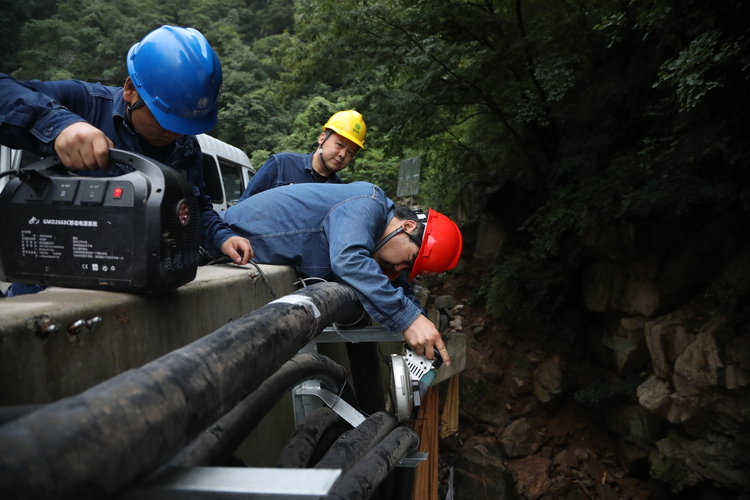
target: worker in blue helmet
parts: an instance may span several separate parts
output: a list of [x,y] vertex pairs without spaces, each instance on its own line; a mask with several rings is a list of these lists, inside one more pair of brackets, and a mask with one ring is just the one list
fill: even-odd
[[[42,156],[57,155],[65,166],[81,175],[110,177],[130,172],[132,168],[126,165],[110,165],[108,149],[115,148],[139,153],[183,172],[198,198],[201,212],[201,245],[214,256],[226,255],[239,264],[246,264],[252,257],[252,249],[247,239],[236,235],[214,210],[209,197],[203,194],[202,154],[195,135],[209,131],[217,121],[218,99],[222,83],[222,70],[218,57],[204,36],[195,29],[170,26],[163,26],[147,34],[127,52],[128,75],[122,88],[75,80],[49,81],[19,81],[0,73],[0,144],[16,149],[25,149]],[[10,288],[8,295],[17,294]]]
[[222,70],[217,56],[203,35],[195,29],[165,26],[150,33],[140,42],[132,46],[127,55],[128,80],[139,97],[129,108],[131,112],[145,105],[162,128],[174,134],[193,135],[206,132],[215,126],[217,120],[218,98],[222,83]]

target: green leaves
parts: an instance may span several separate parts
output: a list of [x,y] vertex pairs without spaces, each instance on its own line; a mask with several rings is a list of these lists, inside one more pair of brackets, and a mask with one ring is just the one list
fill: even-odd
[[724,66],[740,55],[742,44],[740,40],[722,41],[721,31],[710,30],[693,39],[686,49],[681,50],[676,57],[667,61],[661,65],[658,81],[654,85],[655,89],[664,84],[676,86],[676,96],[682,111],[687,111],[697,106],[706,93],[722,85],[720,74],[716,71],[716,67]]
[[[32,0],[27,11],[16,6],[2,14],[24,21],[18,44],[2,39],[14,51],[1,61],[18,78],[78,78],[120,85],[126,76],[124,57],[131,45],[160,24],[190,25],[202,30],[221,57],[224,75],[219,123],[211,133],[246,150],[258,167],[274,151],[311,152],[322,125],[335,111],[354,108],[362,113],[368,126],[367,148],[342,175],[347,181],[366,180],[380,184],[390,196],[395,196],[399,160],[415,156],[423,157],[422,183],[416,204],[463,216],[465,223],[482,215],[466,201],[468,183],[494,188],[487,210],[494,217],[502,215],[510,237],[498,258],[499,268],[485,277],[489,308],[501,315],[544,308],[552,315],[559,296],[575,297],[575,275],[587,258],[580,239],[589,229],[690,214],[727,201],[731,187],[744,173],[750,146],[744,135],[750,72],[749,4],[740,0],[705,0],[622,2],[610,0],[522,1],[476,0],[367,0],[271,0],[264,2],[232,0],[125,0],[119,2],[68,0],[55,4]],[[510,198],[515,210],[495,208]]]

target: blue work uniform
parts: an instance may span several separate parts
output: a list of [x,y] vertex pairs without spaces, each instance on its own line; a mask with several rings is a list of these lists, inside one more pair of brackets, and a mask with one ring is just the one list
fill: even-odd
[[271,155],[269,158],[252,178],[238,202],[242,201],[249,197],[266,190],[284,185],[308,183],[332,183],[339,184],[343,183],[340,177],[335,173],[328,177],[323,177],[313,169],[312,160],[315,153],[305,154],[284,152]]
[[[0,74],[0,144],[11,148],[28,150],[41,156],[55,155],[54,141],[62,130],[77,122],[87,122],[102,131],[113,143],[115,148],[146,155],[140,146],[138,135],[126,122],[126,104],[121,87],[112,87],[75,80],[42,82],[38,80],[19,82],[4,74]],[[163,163],[182,172],[192,188],[200,206],[201,230],[201,245],[212,254],[216,256],[222,255],[221,247],[224,241],[235,235],[214,210],[209,196],[203,195],[202,153],[195,136],[182,136],[174,143],[174,148]],[[88,176],[118,176],[133,171],[132,167],[118,164],[111,167],[108,171],[92,170],[77,173]],[[37,291],[38,287],[20,290],[16,294]]]
[[402,288],[394,287],[372,256],[374,249],[394,214],[394,204],[379,187],[364,181],[347,184],[296,184],[263,191],[223,211],[223,218],[236,233],[249,239],[255,254],[254,261],[258,263],[293,266],[300,275],[307,277],[317,277],[344,283],[353,288],[368,314],[392,333],[402,333],[423,312],[420,306],[409,298]]

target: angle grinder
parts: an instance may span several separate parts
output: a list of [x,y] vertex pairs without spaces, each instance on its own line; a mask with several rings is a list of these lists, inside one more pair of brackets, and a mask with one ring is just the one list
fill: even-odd
[[435,379],[436,371],[443,363],[440,353],[433,347],[434,359],[430,360],[424,355],[419,355],[405,346],[405,353],[401,355],[391,354],[391,384],[390,389],[391,397],[396,415],[399,422],[409,421],[415,408],[421,405],[422,398]]

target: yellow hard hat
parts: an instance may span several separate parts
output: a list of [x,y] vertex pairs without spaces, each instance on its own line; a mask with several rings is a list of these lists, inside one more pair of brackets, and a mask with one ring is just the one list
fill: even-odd
[[329,129],[357,144],[360,148],[364,149],[364,144],[367,128],[361,114],[355,110],[339,111],[331,116],[326,124],[322,128],[324,131]]

